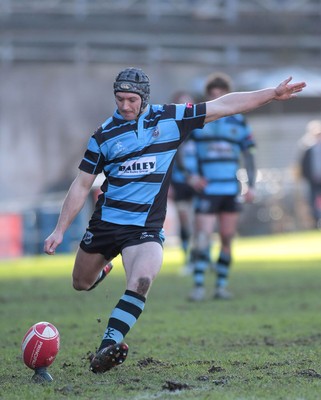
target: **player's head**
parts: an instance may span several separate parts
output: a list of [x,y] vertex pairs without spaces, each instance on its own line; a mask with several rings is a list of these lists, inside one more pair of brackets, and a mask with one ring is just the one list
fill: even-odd
[[317,135],[321,134],[321,120],[312,120],[307,124],[306,129],[306,133],[308,133],[312,135]]
[[312,145],[315,142],[319,142],[321,139],[321,120],[311,120],[307,125],[306,129],[306,133],[305,136],[309,138]]
[[113,85],[115,97],[117,93],[133,93],[139,96],[141,100],[140,113],[145,109],[148,104],[150,96],[150,84],[148,76],[144,72],[144,71],[138,68],[134,68],[130,67],[123,70],[118,74]]
[[175,92],[174,92],[172,96],[172,102],[175,104],[194,103],[194,100],[191,94],[188,92],[184,90],[179,90]]
[[210,99],[214,99],[219,97],[232,91],[232,82],[230,77],[226,74],[221,72],[217,72],[210,75],[208,77],[205,84],[205,93],[207,98]]

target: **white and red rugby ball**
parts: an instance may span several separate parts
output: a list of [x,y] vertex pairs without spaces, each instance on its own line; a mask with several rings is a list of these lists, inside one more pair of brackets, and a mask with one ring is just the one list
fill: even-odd
[[60,345],[60,337],[59,332],[55,326],[48,322],[39,322],[30,327],[30,328],[25,335],[22,341],[22,354],[24,363],[31,369],[35,369],[43,367],[47,367],[51,365],[55,359],[58,353]]

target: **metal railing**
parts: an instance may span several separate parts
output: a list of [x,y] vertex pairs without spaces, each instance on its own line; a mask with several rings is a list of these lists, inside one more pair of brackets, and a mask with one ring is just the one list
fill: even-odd
[[321,4],[320,0],[240,0],[161,0],[163,1],[155,0],[0,0],[0,13],[43,13],[84,15],[108,13],[112,12],[121,13],[148,15],[197,15],[209,18],[213,17],[218,18],[235,19],[239,14],[246,13],[254,14],[260,12],[278,13],[283,12],[299,13],[302,15],[321,15]]

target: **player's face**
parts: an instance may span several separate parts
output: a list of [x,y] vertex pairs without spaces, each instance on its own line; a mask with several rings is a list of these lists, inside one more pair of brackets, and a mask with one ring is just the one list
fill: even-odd
[[228,91],[222,88],[213,88],[207,93],[208,100],[214,100],[228,93]]
[[115,95],[116,104],[119,112],[125,120],[129,121],[131,120],[135,120],[138,116],[140,114],[141,102],[141,98],[138,94],[134,93],[124,92],[117,92]]

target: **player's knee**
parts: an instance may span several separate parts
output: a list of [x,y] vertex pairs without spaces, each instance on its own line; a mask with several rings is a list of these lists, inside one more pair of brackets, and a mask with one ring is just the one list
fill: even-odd
[[73,287],[76,291],[80,291],[85,290],[80,284],[78,281],[73,281],[72,283]]
[[208,247],[210,244],[210,237],[207,233],[203,232],[198,232],[195,237],[195,248],[196,248],[200,250],[208,248]]
[[73,278],[72,284],[74,289],[77,291],[85,291],[89,289],[90,288],[90,284],[88,284],[85,282],[75,278]]

